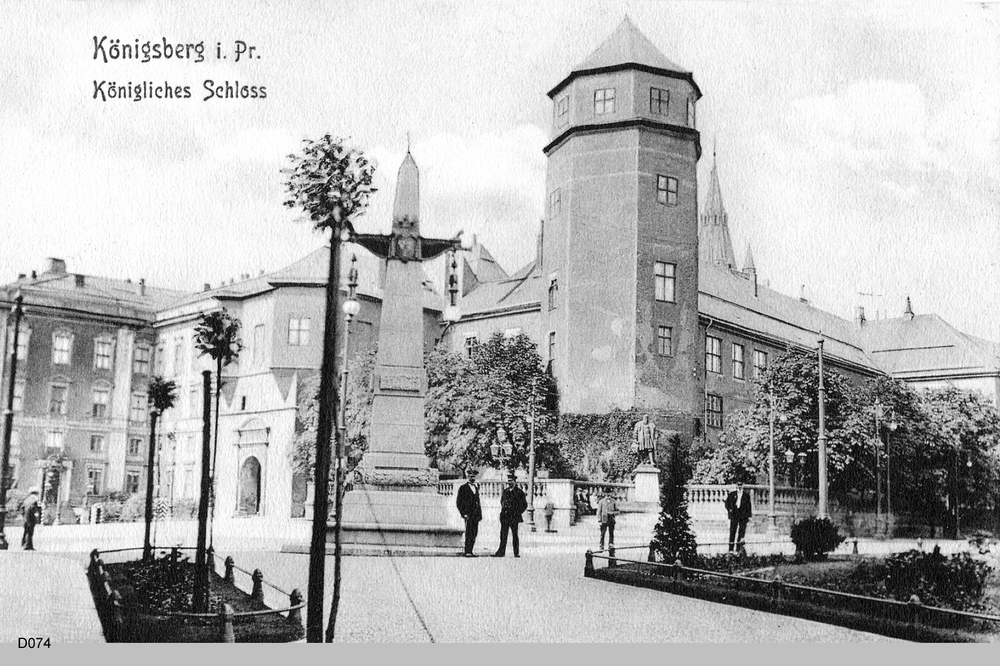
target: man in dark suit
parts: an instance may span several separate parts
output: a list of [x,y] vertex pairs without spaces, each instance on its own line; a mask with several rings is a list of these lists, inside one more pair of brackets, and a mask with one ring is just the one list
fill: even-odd
[[476,482],[476,471],[471,469],[467,471],[467,483],[460,486],[457,496],[456,505],[465,523],[465,542],[464,553],[465,557],[476,557],[473,551],[478,531],[478,525],[482,518],[482,512],[478,486]]
[[36,525],[41,522],[41,510],[39,502],[39,492],[37,487],[31,487],[27,496],[23,501],[20,508],[24,520],[22,538],[22,546],[24,550],[34,550],[33,539],[34,530]]
[[511,532],[514,558],[519,558],[519,543],[518,526],[522,521],[522,515],[527,507],[526,495],[516,484],[516,477],[514,473],[510,473],[508,477],[508,484],[502,491],[500,501],[500,545],[493,557],[505,557],[508,530]]
[[729,543],[729,551],[732,552],[738,546],[738,550],[743,551],[745,533],[748,522],[752,515],[752,509],[750,495],[745,489],[742,482],[738,482],[736,490],[729,493],[725,501],[725,506],[730,520]]

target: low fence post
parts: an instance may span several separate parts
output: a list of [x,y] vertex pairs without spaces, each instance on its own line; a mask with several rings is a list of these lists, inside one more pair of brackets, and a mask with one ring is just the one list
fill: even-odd
[[857,555],[859,554],[858,545],[858,540],[856,536],[853,540],[853,549],[852,553],[853,555]]
[[651,540],[648,551],[647,562],[656,562],[654,544]]
[[91,551],[90,556],[89,574],[92,576],[96,575],[97,571],[97,563],[100,553],[96,548]]
[[221,643],[235,643],[234,626],[234,610],[230,604],[225,603],[222,608],[221,617],[222,624]]
[[608,549],[609,555],[608,568],[613,568],[617,567],[616,553],[615,548],[613,544],[609,543],[609,547]]
[[234,570],[235,564],[233,558],[228,555],[224,562],[225,571],[224,578],[227,583],[234,584]]
[[782,601],[783,581],[780,575],[776,574],[775,575],[772,581],[772,598],[775,604],[780,605]]
[[674,580],[683,580],[683,567],[682,563],[680,559],[676,559],[674,565],[674,569],[673,574]]
[[910,621],[914,624],[918,625],[921,623],[922,609],[923,605],[918,595],[913,594],[908,601],[908,606],[910,609]]
[[255,569],[252,575],[253,586],[251,596],[252,600],[263,603],[263,574],[260,569]]
[[121,604],[121,594],[116,590],[112,590],[110,597],[112,617],[113,631],[116,643],[123,641],[124,625],[124,621]]
[[303,596],[299,589],[296,588],[292,590],[289,599],[291,608],[290,609],[287,618],[288,623],[298,626],[302,626],[301,609],[295,607],[303,603]]
[[593,577],[594,573],[593,554],[591,550],[587,550],[585,554],[585,558],[584,577],[589,578]]

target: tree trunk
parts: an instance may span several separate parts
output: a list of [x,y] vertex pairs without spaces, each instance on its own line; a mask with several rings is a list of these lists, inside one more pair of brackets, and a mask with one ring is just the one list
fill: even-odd
[[210,478],[210,511],[211,529],[209,533],[209,544],[214,546],[214,514],[216,502],[216,464],[218,448],[219,425],[221,388],[222,382],[222,358],[221,354],[217,360],[215,403],[214,426],[214,434],[212,448],[212,458]]
[[208,568],[206,564],[206,548],[210,482],[209,469],[211,458],[210,444],[211,428],[211,371],[203,371],[203,433],[201,475],[201,487],[198,516],[198,531],[196,555],[196,565],[194,587],[194,600],[195,612],[203,613],[208,611]]
[[152,557],[151,528],[153,517],[153,499],[156,429],[159,412],[154,410],[151,415],[149,446],[147,461],[145,512],[145,524],[143,550],[143,560],[148,562]]

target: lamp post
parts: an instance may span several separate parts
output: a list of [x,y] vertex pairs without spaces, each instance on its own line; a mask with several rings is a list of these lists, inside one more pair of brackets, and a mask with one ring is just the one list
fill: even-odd
[[527,509],[531,532],[536,532],[536,527],[534,516],[535,465],[535,440],[536,396],[538,376],[532,378],[531,407],[529,441],[529,459],[528,482],[528,501]]
[[891,435],[898,427],[895,411],[890,412],[890,420],[887,425],[886,442],[886,495],[887,511],[886,510],[887,521],[893,515],[892,511],[891,476],[891,451],[890,449]]
[[492,457],[500,462],[501,466],[509,468],[510,473],[514,471],[508,467],[511,456],[513,455],[513,446],[510,444],[505,442],[501,442],[499,436],[498,437],[497,442],[490,445],[490,449]]
[[0,550],[8,550],[8,544],[4,530],[6,517],[6,505],[8,485],[8,469],[10,465],[10,448],[12,435],[13,417],[13,403],[15,387],[19,338],[19,327],[23,312],[23,295],[18,291],[15,297],[12,311],[14,322],[10,370],[6,408],[4,414],[3,446],[0,458]]
[[[797,454],[790,449],[785,451],[785,461],[789,468],[791,475],[791,480],[794,500],[793,505],[793,523],[797,522],[798,506],[798,488],[797,478],[804,475],[804,469],[807,457],[805,452],[800,452]],[[799,482],[802,478],[798,478]]]
[[458,266],[454,251],[450,251],[451,260],[448,264],[449,270],[447,278],[449,301],[442,314],[442,317],[446,323],[445,329],[442,333],[442,339],[450,326],[459,321],[461,317],[461,314],[457,304],[458,286],[457,270]]
[[825,407],[826,391],[824,383],[823,358],[824,341],[821,337],[818,342],[818,367],[819,375],[818,398],[818,436],[817,440],[818,458],[818,507],[817,518],[822,519],[828,518],[827,455],[827,442],[825,418]]
[[883,524],[883,519],[881,509],[881,499],[880,452],[880,429],[881,421],[884,416],[884,406],[877,398],[874,404],[875,431],[874,452],[874,456],[875,463],[874,468],[876,487],[876,530],[881,531]]

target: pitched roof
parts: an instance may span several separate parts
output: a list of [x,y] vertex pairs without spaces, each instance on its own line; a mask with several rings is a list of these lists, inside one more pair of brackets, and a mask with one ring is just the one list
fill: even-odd
[[690,73],[668,59],[635,25],[627,16],[603,43],[583,61],[571,70],[577,72],[625,64],[637,64],[680,73]]
[[534,262],[530,262],[509,279],[481,283],[472,291],[461,299],[460,306],[463,316],[472,316],[476,314],[527,306],[539,303],[541,298],[542,280],[540,274],[536,271]]

